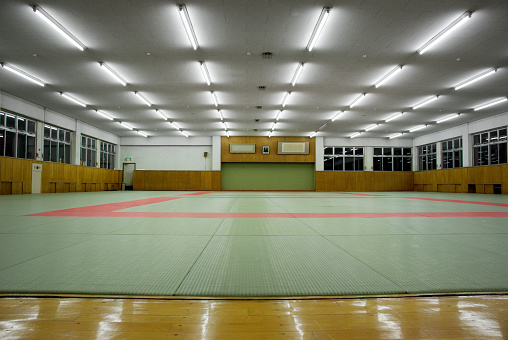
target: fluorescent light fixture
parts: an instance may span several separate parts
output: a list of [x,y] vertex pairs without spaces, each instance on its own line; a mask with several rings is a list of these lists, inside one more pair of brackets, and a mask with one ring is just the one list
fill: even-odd
[[307,50],[310,52],[313,48],[325,24],[329,15],[331,8],[332,7],[324,7],[321,13],[316,25],[310,38],[309,42],[307,46]]
[[403,133],[399,133],[389,136],[389,139],[391,139],[399,137],[403,135]]
[[442,123],[449,120],[457,118],[460,116],[460,113],[456,113],[458,114],[451,115],[449,116],[436,121],[437,124]]
[[358,133],[354,133],[354,134],[350,136],[350,138],[354,138],[360,136],[361,134],[361,132],[356,132]]
[[332,117],[331,121],[334,121],[340,117],[345,111],[343,110],[337,113]]
[[439,97],[439,95],[436,95],[421,102],[417,104],[413,107],[413,110],[415,110],[424,106],[438,99]]
[[[272,135],[272,131],[270,131],[268,135],[268,136],[270,139]],[[2,135],[2,137],[3,137],[3,136]]]
[[80,100],[68,94],[63,92],[59,92],[60,95],[77,104],[86,108],[87,104]]
[[182,133],[185,137],[189,137],[189,135],[185,132],[184,131],[180,131],[180,133]]
[[379,124],[374,124],[370,126],[365,129],[365,132],[367,132],[377,127]]
[[143,100],[143,102],[149,106],[152,106],[152,104],[147,98],[137,91],[135,91],[134,94]]
[[317,132],[312,132],[309,137],[312,138],[316,136],[317,134]]
[[15,67],[9,64],[3,62],[1,63],[0,63],[2,67],[17,75],[26,79],[40,86],[44,87],[45,83],[39,79]]
[[327,122],[325,123],[320,127],[319,128],[318,130],[320,131],[324,129],[327,125],[328,123]]
[[272,125],[271,130],[272,131],[274,131],[277,123],[275,121]]
[[137,133],[146,138],[147,136],[148,138],[148,135],[138,130],[136,130]]
[[130,130],[134,130],[132,129],[134,128],[129,125],[123,122],[119,122],[119,124],[125,127]]
[[219,103],[218,105],[218,101],[217,99],[216,92],[214,91],[209,92],[211,93],[211,96],[215,106],[218,107]]
[[380,87],[380,86],[395,75],[399,73],[402,69],[403,67],[402,65],[398,65],[397,67],[392,70],[384,76],[377,82],[374,84],[376,88]]
[[425,128],[426,127],[428,126],[426,125],[422,125],[418,126],[414,128],[409,130],[410,133],[418,131]]
[[178,6],[179,13],[187,34],[192,46],[194,50],[197,50],[198,46],[199,46],[196,35],[192,26],[192,24],[186,7],[185,4],[176,5]]
[[498,99],[497,99],[493,101],[482,105],[475,108],[474,107],[474,111],[482,110],[482,109],[498,104],[508,100],[507,97],[502,98]]
[[34,12],[38,15],[51,26],[56,30],[70,42],[83,52],[86,46],[81,42],[72,34],[38,5],[34,5],[32,8]]
[[229,139],[230,136],[229,131],[226,131],[226,135]]
[[420,55],[426,52],[430,48],[440,41],[450,33],[460,26],[469,19],[470,19],[473,13],[468,11],[464,13],[458,18],[445,28],[436,35],[419,49],[417,51]]
[[283,110],[279,110],[276,116],[275,120],[278,121],[280,117],[281,113],[282,115]]
[[170,125],[174,127],[175,129],[180,130],[180,128],[176,123],[172,122],[170,122]]
[[159,114],[160,117],[165,120],[169,120],[168,119],[160,110],[156,109],[155,111],[158,115]]
[[211,79],[206,65],[204,61],[200,61],[200,67],[204,77],[207,84],[207,85],[211,85]]
[[225,130],[227,131],[228,130],[226,122],[223,121],[222,123]]
[[111,75],[114,79],[121,83],[124,86],[126,86],[127,82],[117,73],[113,70],[110,66],[103,62],[99,62],[100,67],[107,71],[107,73]]
[[351,108],[352,108],[358,104],[358,102],[360,102],[364,97],[365,99],[366,93],[363,93],[361,94],[353,100],[353,102],[348,106]]
[[459,84],[455,86],[454,87],[455,90],[458,90],[484,78],[489,76],[497,72],[497,68],[493,68],[483,72]]
[[404,114],[404,112],[399,112],[401,113],[397,113],[385,120],[386,124],[387,123],[398,118]]
[[302,62],[298,64],[297,68],[291,82],[292,87],[293,85],[294,87],[297,81],[300,76],[304,66],[304,63]]
[[96,113],[100,115],[109,120],[113,120],[114,118],[107,114],[99,110],[95,110]]
[[222,111],[221,110],[217,110],[220,120],[223,121],[224,118],[223,117]]
[[291,92],[286,92],[281,105],[283,106],[281,107],[285,107],[286,103],[288,99],[291,94]]

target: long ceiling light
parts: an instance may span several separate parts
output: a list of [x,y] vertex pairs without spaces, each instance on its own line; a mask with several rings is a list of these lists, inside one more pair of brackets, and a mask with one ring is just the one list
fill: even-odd
[[427,125],[422,125],[418,126],[414,128],[409,130],[410,133],[418,131],[427,127]]
[[292,87],[293,85],[294,87],[299,78],[302,72],[304,65],[304,63],[302,62],[298,64],[297,68],[291,82]]
[[229,139],[230,136],[229,131],[226,131],[226,135]]
[[361,94],[353,100],[353,102],[348,106],[351,108],[352,108],[358,104],[364,97],[365,99],[366,93],[363,93]]
[[103,62],[99,62],[99,64],[101,67],[103,69],[109,74],[116,80],[122,84],[124,86],[126,86],[127,82],[117,73],[113,70],[110,66]]
[[405,113],[403,112],[399,112],[401,113],[397,113],[391,116],[384,121],[387,123],[400,117]]
[[432,97],[431,97],[419,103],[414,106],[413,105],[413,110],[415,110],[424,106],[438,99],[439,97],[439,95],[437,95]]
[[148,135],[138,130],[136,130],[137,133],[146,138],[147,136],[148,138]]
[[476,111],[481,110],[486,108],[503,102],[508,100],[508,98],[506,97],[504,97],[485,104],[479,106],[475,108],[474,107],[474,111]]
[[329,15],[331,8],[332,7],[324,7],[321,13],[316,25],[310,38],[309,42],[307,46],[307,50],[310,52],[313,48],[325,24]]
[[221,121],[225,120],[224,119],[223,115],[221,110],[219,109],[220,110],[216,110],[218,111],[218,115]]
[[134,94],[140,98],[143,102],[149,106],[152,106],[152,104],[147,98],[137,91],[134,91]]
[[125,123],[120,121],[119,124],[126,128],[130,130],[134,130],[133,127],[132,127],[129,125]]
[[163,112],[157,109],[154,111],[163,119],[167,121],[168,119],[163,113]]
[[458,118],[460,115],[460,113],[456,113],[458,114],[451,115],[436,121],[437,124],[439,124],[452,119]]
[[340,111],[334,115],[331,119],[331,121],[335,121],[337,119],[343,114],[344,114],[345,111],[343,110],[344,111]]
[[72,34],[38,5],[32,6],[33,11],[41,17],[45,21],[56,30],[69,41],[79,49],[82,51],[87,47]]
[[282,115],[283,110],[279,110],[276,116],[275,120],[278,121],[279,121],[280,117],[281,113]]
[[204,61],[200,61],[200,67],[204,77],[207,84],[207,85],[211,85],[212,82],[206,65]]
[[393,69],[384,76],[377,82],[374,84],[376,88],[380,87],[381,85],[391,78],[397,74],[402,70],[403,66],[404,65],[398,65],[397,67]]
[[493,68],[483,72],[459,84],[454,86],[455,91],[460,89],[476,82],[497,72],[497,68]]
[[286,104],[288,99],[291,94],[291,92],[286,92],[281,105],[283,106],[281,107],[285,107]]
[[358,133],[354,133],[354,134],[350,136],[351,139],[357,137],[361,135],[361,132],[356,132]]
[[73,102],[81,106],[86,107],[87,105],[87,104],[80,100],[68,94],[63,92],[59,92],[60,95]]
[[421,55],[424,53],[430,48],[440,41],[450,33],[460,26],[469,19],[470,19],[473,13],[468,11],[464,13],[458,18],[445,28],[436,35],[426,43],[419,49],[416,51]]
[[209,92],[211,93],[211,96],[215,106],[218,107],[219,104],[218,101],[216,94],[216,92],[214,91]]
[[365,132],[367,132],[374,129],[375,128],[380,124],[374,124],[370,126],[365,129]]
[[311,138],[316,137],[317,133],[318,132],[313,132],[308,136]]
[[403,135],[403,133],[397,133],[388,137],[389,139],[393,139],[399,137]]
[[9,64],[3,62],[1,63],[0,63],[2,67],[17,75],[26,79],[40,86],[44,87],[45,83],[39,79],[15,67]]
[[103,112],[99,110],[95,110],[96,113],[109,120],[113,120],[114,118],[104,112]]
[[274,131],[276,127],[276,124],[278,123],[275,122],[272,124],[271,131]]
[[185,137],[189,137],[189,135],[185,132],[181,130],[180,133],[184,135]]
[[187,9],[185,4],[176,5],[178,6],[179,13],[187,34],[192,46],[194,50],[197,50],[198,46],[199,46],[196,35],[193,28]]
[[177,124],[173,122],[169,122],[171,126],[178,130],[180,130],[180,128]]

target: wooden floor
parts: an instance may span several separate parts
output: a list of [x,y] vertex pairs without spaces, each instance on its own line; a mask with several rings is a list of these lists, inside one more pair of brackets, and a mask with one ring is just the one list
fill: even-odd
[[0,297],[0,339],[57,339],[61,338],[86,339],[290,339],[508,339],[508,295],[492,295],[402,297],[340,298],[294,300],[242,300],[210,300],[188,299],[175,300],[136,298],[100,298],[96,297],[54,298]]

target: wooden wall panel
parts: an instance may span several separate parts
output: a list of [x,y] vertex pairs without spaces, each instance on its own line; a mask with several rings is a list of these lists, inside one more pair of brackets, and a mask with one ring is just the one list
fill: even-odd
[[[307,163],[315,163],[315,138],[301,137],[259,137],[240,136],[236,137],[221,137],[221,162],[281,162],[298,163],[302,162]],[[277,141],[309,141],[309,155],[277,155]],[[229,149],[229,143],[256,143],[256,154],[230,154]],[[266,155],[262,154],[262,146],[265,145],[270,146],[270,154]]]
[[220,191],[220,171],[164,171],[142,170],[134,170],[133,186],[134,190],[140,190],[155,191],[159,190],[170,191],[199,191],[203,190],[216,191]]
[[325,172],[315,172],[316,184],[316,191],[413,191],[414,185],[412,172],[370,172],[372,171],[358,172],[329,171]]

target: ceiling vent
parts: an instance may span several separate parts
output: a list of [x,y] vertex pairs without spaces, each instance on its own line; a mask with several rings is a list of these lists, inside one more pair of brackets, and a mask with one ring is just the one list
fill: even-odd
[[262,91],[265,90],[266,90],[266,86],[258,86],[258,90]]
[[263,107],[259,105],[255,107],[257,108],[255,109],[262,109]]
[[272,59],[272,55],[273,56],[271,52],[265,52],[263,53],[262,54],[262,59]]

